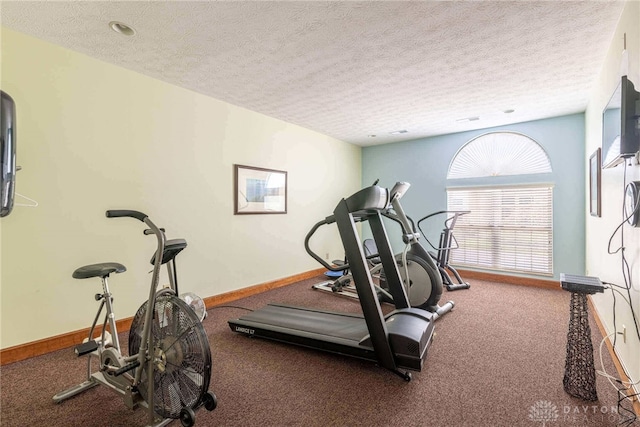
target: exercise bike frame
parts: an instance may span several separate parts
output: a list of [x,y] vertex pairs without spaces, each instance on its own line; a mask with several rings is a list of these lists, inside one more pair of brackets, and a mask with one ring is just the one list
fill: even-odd
[[[81,353],[75,348],[78,355],[88,354],[87,381],[57,394],[53,398],[54,402],[59,403],[99,384],[103,384],[122,396],[127,407],[134,409],[139,405],[148,409],[147,426],[160,427],[168,424],[175,419],[158,417],[154,409],[154,380],[147,381],[147,391],[148,401],[144,400],[137,390],[141,382],[143,369],[136,369],[145,365],[149,378],[153,378],[157,356],[150,351],[153,347],[151,329],[155,308],[156,299],[160,296],[168,294],[178,297],[177,288],[177,278],[175,272],[175,256],[182,248],[177,249],[171,256],[173,263],[167,263],[169,287],[158,291],[159,278],[162,264],[166,262],[165,249],[167,242],[163,229],[156,226],[146,214],[131,210],[109,210],[105,213],[107,218],[128,217],[138,219],[148,227],[143,234],[155,234],[157,242],[157,248],[153,258],[153,267],[139,351],[134,355],[122,356],[112,303],[112,296],[108,286],[107,278],[111,272],[119,273],[126,270],[121,264],[105,263],[107,270],[99,274],[77,278],[102,277],[103,294],[96,296],[96,300],[101,299],[101,303],[89,333],[87,344],[91,344],[98,320],[105,305],[106,312],[101,334],[100,342],[93,342],[93,348]],[[100,370],[92,374],[91,359],[94,355],[99,359]],[[108,321],[113,344],[109,347],[106,337],[106,325]],[[208,410],[212,405],[215,409],[215,397],[212,393],[209,402],[203,402]],[[113,357],[122,366],[114,365],[109,355]],[[112,352],[106,356],[107,364],[103,352]],[[135,373],[132,377],[129,372],[135,369]],[[122,268],[109,268],[117,265]]]
[[[138,219],[145,223],[157,238],[157,248],[151,282],[144,327],[143,328],[143,337],[137,358],[138,363],[142,366],[146,361],[147,365],[147,372],[151,373],[150,377],[154,371],[154,359],[153,355],[149,355],[148,351],[151,346],[151,324],[155,309],[156,293],[159,281],[159,277],[166,240],[164,233],[146,216],[140,218],[143,214],[133,211],[107,211],[107,217],[130,216]],[[152,424],[155,418],[154,407],[154,381],[148,381],[147,397],[148,395],[151,402],[148,402],[148,422]],[[142,373],[142,369],[136,369],[133,385],[135,388],[140,382]]]

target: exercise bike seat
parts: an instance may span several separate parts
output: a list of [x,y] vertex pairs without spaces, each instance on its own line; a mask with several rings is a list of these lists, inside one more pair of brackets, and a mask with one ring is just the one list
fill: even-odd
[[76,279],[83,279],[95,277],[108,277],[112,273],[120,273],[126,271],[126,267],[121,264],[113,262],[107,262],[105,263],[101,263],[88,265],[81,267],[77,269],[73,272],[72,277]]
[[[187,242],[183,239],[173,239],[171,240],[167,240],[165,243],[161,264],[164,264],[174,259],[178,254],[180,252],[187,247]],[[155,263],[156,256],[155,252],[150,261],[153,266]]]

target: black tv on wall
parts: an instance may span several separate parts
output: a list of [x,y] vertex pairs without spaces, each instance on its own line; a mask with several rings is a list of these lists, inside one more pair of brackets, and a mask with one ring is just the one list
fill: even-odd
[[0,91],[0,158],[1,164],[0,187],[0,217],[8,216],[11,212],[14,204],[16,166],[15,159],[16,155],[15,118],[15,104],[12,98],[3,91]]
[[602,168],[612,168],[623,162],[627,158],[635,156],[640,150],[640,93],[636,91],[633,84],[626,76],[622,76],[621,80],[603,112],[602,162]]

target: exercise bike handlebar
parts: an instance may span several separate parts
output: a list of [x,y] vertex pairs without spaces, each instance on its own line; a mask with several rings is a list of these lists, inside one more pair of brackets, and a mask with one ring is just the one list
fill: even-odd
[[[150,232],[145,232],[145,234],[156,234],[157,246],[154,259],[154,266],[152,272],[152,276],[147,303],[147,309],[142,334],[142,339],[137,358],[137,363],[142,367],[146,362],[148,365],[148,371],[152,371],[153,358],[146,359],[147,350],[149,349],[151,340],[151,326],[153,318],[155,299],[156,292],[159,284],[159,279],[166,239],[164,232],[151,221],[147,215],[141,212],[133,210],[106,210],[106,218],[127,217],[137,219],[144,223],[150,228]],[[141,380],[142,368],[135,371],[134,385],[139,384]],[[148,396],[153,396],[154,381],[148,381]]]
[[106,210],[106,217],[110,218],[121,217],[131,217],[139,220],[143,223],[148,216],[148,215],[138,211],[132,210]]
[[163,233],[166,231],[164,228],[159,228],[154,225],[151,221],[147,215],[139,211],[131,210],[106,210],[106,217],[108,218],[129,217],[140,220],[142,222],[146,223],[150,228],[143,231],[145,235],[157,234],[158,230]]

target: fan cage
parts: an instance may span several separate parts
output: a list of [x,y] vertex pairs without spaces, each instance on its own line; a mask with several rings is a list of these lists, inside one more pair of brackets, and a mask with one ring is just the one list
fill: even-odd
[[[183,408],[194,408],[199,405],[204,394],[208,391],[211,374],[211,355],[207,335],[198,317],[189,305],[173,294],[163,294],[156,297],[151,329],[152,344],[150,352],[155,362],[153,372],[154,390],[153,403],[155,412],[165,418],[179,418]],[[138,353],[142,342],[142,337],[147,308],[147,302],[139,308],[132,322],[129,337],[129,350],[132,355]],[[138,391],[146,402],[150,403],[148,392],[148,364],[143,364]]]

